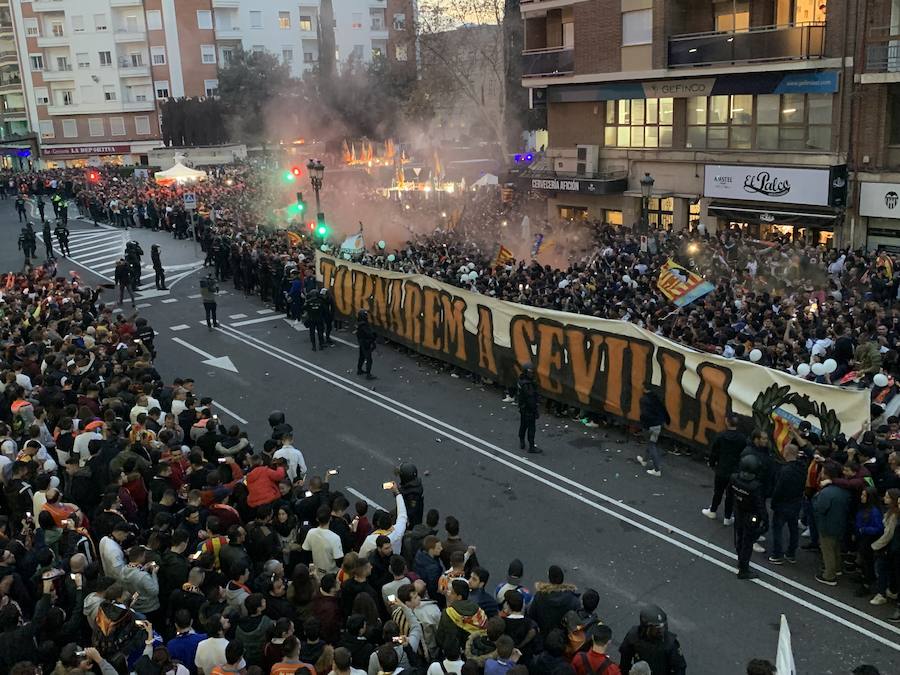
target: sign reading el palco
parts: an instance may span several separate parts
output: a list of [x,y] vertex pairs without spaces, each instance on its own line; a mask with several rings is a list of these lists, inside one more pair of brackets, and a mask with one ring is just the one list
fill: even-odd
[[804,169],[775,167],[713,165],[705,166],[704,193],[706,197],[740,200],[821,206],[829,206],[830,173],[828,169]]
[[45,156],[96,155],[129,154],[131,151],[131,145],[99,145],[95,146],[54,147],[42,147],[41,154]]
[[860,216],[900,219],[900,184],[888,183],[862,182],[860,189],[860,197],[859,212]]

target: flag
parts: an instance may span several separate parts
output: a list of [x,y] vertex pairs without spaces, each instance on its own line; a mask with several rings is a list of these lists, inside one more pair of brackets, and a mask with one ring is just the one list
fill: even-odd
[[671,258],[661,267],[657,283],[657,287],[667,299],[679,307],[683,307],[713,291],[715,287],[699,275],[676,263]]
[[882,253],[876,257],[876,271],[881,267],[885,268],[886,275],[889,279],[893,277],[893,260],[886,254]]
[[775,664],[776,668],[776,675],[796,675],[797,671],[792,650],[790,630],[785,616],[782,613],[780,621],[780,626],[777,649]]
[[298,233],[291,231],[285,231],[288,239],[289,245],[294,246],[299,245],[302,241],[301,237]]
[[342,143],[342,156],[344,164],[349,164],[352,158],[350,150],[346,139],[344,139]]
[[505,265],[514,261],[515,257],[511,251],[501,244],[493,264],[494,267],[500,267]]
[[545,236],[541,233],[536,235],[534,243],[532,249],[532,257],[536,257],[540,252],[543,242]]
[[434,152],[434,161],[433,174],[436,180],[440,181],[443,175],[443,168],[436,149]]
[[773,439],[777,452],[783,457],[785,448],[789,443],[791,439],[791,435],[790,431],[792,426],[788,420],[773,411],[771,417],[774,424],[773,433]]

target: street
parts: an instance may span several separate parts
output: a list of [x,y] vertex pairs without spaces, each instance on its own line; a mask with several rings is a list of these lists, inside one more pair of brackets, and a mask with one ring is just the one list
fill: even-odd
[[[885,622],[887,608],[871,608],[848,581],[833,589],[814,582],[818,554],[800,551],[797,566],[771,567],[763,554],[754,555],[759,580],[737,581],[731,529],[699,515],[712,492],[712,472],[690,457],[666,457],[661,478],[649,477],[634,459],[643,449],[620,428],[587,429],[576,421],[541,415],[537,441],[546,453],[535,458],[517,451],[515,405],[501,403],[502,392],[435,368],[431,361],[380,344],[375,354],[374,383],[356,377],[356,339],[348,329],[335,333],[336,347],[312,353],[307,333],[252,297],[236,292],[230,280],[222,283],[218,306],[219,330],[209,331],[204,322],[198,282],[202,257],[197,243],[146,230],[116,230],[71,219],[73,263],[60,257],[59,275],[75,271],[88,283],[109,282],[126,237],[141,243],[147,267],[151,244],[159,244],[170,291],[154,291],[152,270],[145,268],[136,307],[156,330],[157,368],[167,382],[177,376],[194,377],[199,393],[213,397],[221,416],[248,430],[257,449],[269,432],[266,418],[272,409],[284,410],[313,475],[337,467],[336,488],[380,506],[391,505],[381,486],[401,460],[414,461],[425,484],[425,506],[460,519],[462,540],[477,545],[479,561],[491,572],[490,589],[503,581],[510,559],[522,559],[528,586],[545,579],[548,565],[559,564],[578,589],[595,588],[601,596],[599,615],[612,627],[616,646],[637,619],[641,604],[656,603],[668,613],[671,629],[678,635],[691,673],[739,673],[753,657],[774,659],[781,613],[790,624],[798,673],[846,673],[865,661],[887,672],[900,671],[900,628]],[[19,228],[11,200],[0,204],[0,224],[6,244],[0,251],[2,269],[21,269],[22,259],[14,244]],[[112,303],[114,291],[106,291],[102,299]]]

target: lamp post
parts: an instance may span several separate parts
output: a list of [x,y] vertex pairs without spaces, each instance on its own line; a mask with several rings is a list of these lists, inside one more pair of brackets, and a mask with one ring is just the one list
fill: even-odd
[[311,184],[315,194],[316,203],[317,219],[319,223],[324,223],[324,214],[321,208],[320,193],[323,183],[325,168],[324,164],[319,159],[310,159],[306,166],[309,173]]
[[644,234],[649,232],[649,200],[651,196],[653,186],[655,181],[650,174],[645,172],[644,177],[640,179],[640,184],[642,199],[642,210],[641,221]]

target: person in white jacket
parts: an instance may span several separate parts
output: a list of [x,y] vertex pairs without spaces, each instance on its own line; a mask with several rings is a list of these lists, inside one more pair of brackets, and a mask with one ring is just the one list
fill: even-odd
[[368,535],[361,546],[359,552],[360,558],[367,558],[370,552],[375,549],[375,543],[378,536],[385,535],[390,539],[394,554],[399,555],[401,552],[402,540],[408,524],[408,517],[405,503],[395,482],[390,489],[396,500],[396,518],[392,527],[390,514],[385,511],[379,510],[372,516],[373,532]]
[[99,545],[99,553],[104,573],[108,577],[119,580],[126,563],[122,544],[128,538],[130,531],[128,524],[124,523],[120,523],[115,526],[111,534],[102,538]]

